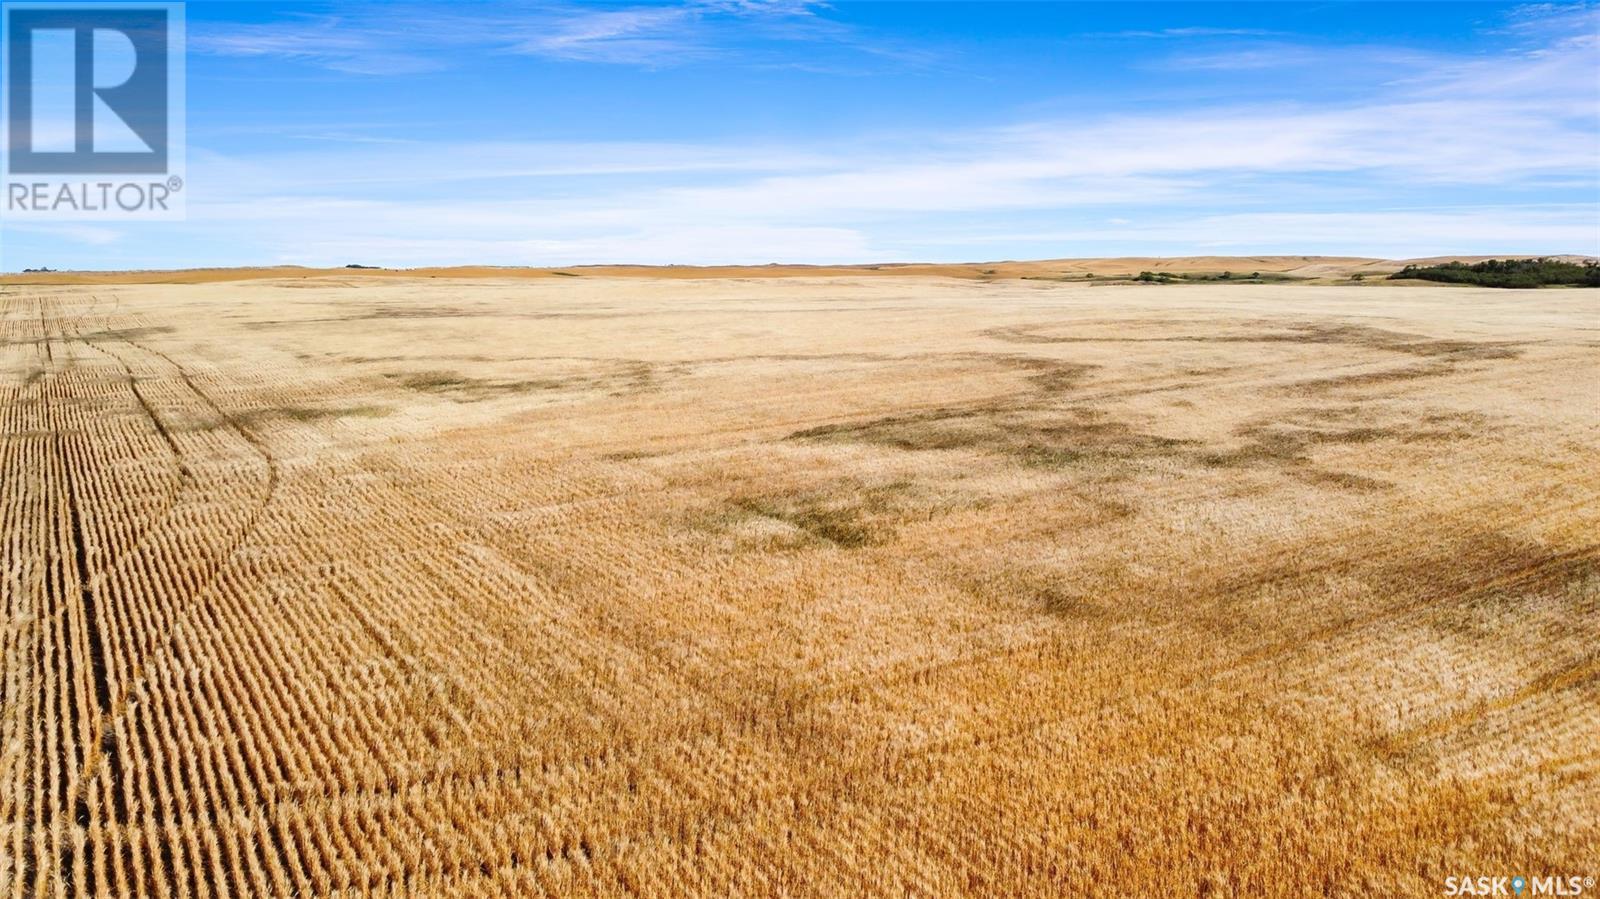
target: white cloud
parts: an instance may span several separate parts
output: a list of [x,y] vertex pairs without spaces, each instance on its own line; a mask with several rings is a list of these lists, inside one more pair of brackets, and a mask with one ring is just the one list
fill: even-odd
[[703,48],[682,36],[684,30],[700,12],[692,7],[674,6],[576,12],[559,18],[541,33],[515,43],[511,48],[513,52],[573,60],[642,64],[680,61],[703,53]]
[[[704,221],[785,220],[824,225],[860,216],[1204,201],[1224,190],[1270,190],[1277,179],[1340,175],[1377,187],[1429,184],[1500,188],[1535,179],[1591,180],[1597,159],[1596,127],[1564,103],[1474,96],[1463,99],[1432,90],[1428,99],[1405,98],[1333,108],[1282,105],[1216,108],[1173,114],[1112,117],[1085,123],[1042,122],[1003,128],[800,146],[751,143],[355,143],[335,148],[239,159],[192,153],[192,204],[246,204],[260,197],[383,197],[400,190],[414,194],[399,205],[477,209],[484,194],[515,197],[492,207],[586,223],[690,217]],[[420,172],[436,196],[416,196]]]
[[[1302,252],[1318,247],[1352,255],[1399,257],[1462,252],[1485,247],[1490,252],[1547,253],[1596,251],[1598,219],[1592,206],[1573,204],[1519,208],[1487,207],[1337,211],[1248,212],[1198,216],[1155,213],[1139,224],[1118,219],[1096,226],[1035,232],[992,232],[979,238],[984,242],[1046,241],[1080,245],[1110,243],[1126,247],[1174,247],[1205,248],[1243,253]],[[928,241],[933,244],[967,239],[950,237]]]
[[16,234],[36,234],[59,238],[71,242],[94,247],[104,247],[119,242],[125,233],[116,227],[84,224],[80,223],[49,223],[30,221],[9,221],[5,223],[6,232]]
[[283,246],[280,259],[302,264],[336,266],[354,261],[395,266],[418,265],[417,259],[439,264],[527,265],[533,259],[552,266],[610,261],[637,264],[762,264],[775,261],[864,262],[873,259],[871,245],[862,233],[848,228],[722,227],[663,228],[655,227],[582,237],[549,236],[514,238],[488,236],[418,237],[376,235],[332,237],[310,245],[298,244]]
[[282,22],[240,24],[224,29],[198,29],[189,42],[191,51],[226,56],[261,57],[310,63],[350,74],[381,75],[412,74],[437,70],[445,66],[441,58],[423,51],[427,42],[376,24],[327,15],[321,16],[301,16]]
[[[1527,13],[1514,25],[1545,40],[1498,56],[1437,56],[1358,100],[1201,107],[947,131],[807,142],[423,142],[335,134],[303,152],[225,156],[190,148],[188,240],[165,240],[155,253],[189,252],[208,240],[251,256],[220,261],[247,262],[270,258],[332,264],[667,262],[865,261],[1114,252],[1124,249],[1176,253],[1206,249],[1411,255],[1439,252],[1600,252],[1600,216],[1592,202],[1600,169],[1600,103],[1593,77],[1600,51],[1550,28],[1558,13]],[[628,55],[698,15],[723,15],[734,6],[702,3],[693,15],[681,7],[574,12],[537,53]],[[312,21],[311,36],[257,35],[259,52],[354,58],[381,44],[353,44],[339,27]],[[116,241],[112,233],[62,231],[55,236],[79,243]],[[455,22],[430,40],[455,42],[481,23]],[[1454,208],[1433,201],[1455,189],[1474,206]],[[759,15],[804,15],[805,8],[760,6]],[[1550,205],[1564,183],[1580,204]],[[1547,198],[1533,206],[1518,196]]]
[[1148,30],[1128,30],[1101,35],[1088,35],[1092,37],[1144,38],[1164,39],[1189,38],[1261,37],[1280,34],[1280,32],[1264,29],[1250,28],[1197,26],[1190,26]]
[[[591,6],[575,3],[527,2],[508,6],[383,4],[375,7],[352,5],[333,15],[303,15],[281,21],[196,29],[189,44],[195,51],[217,55],[266,57],[303,62],[350,74],[399,75],[448,68],[450,53],[464,51],[513,53],[561,60],[660,67],[734,53],[734,44],[752,34],[778,40],[806,40],[825,35],[834,40],[845,33],[837,25],[820,30],[810,12],[811,3],[789,0],[731,2],[727,0],[686,0],[672,5]],[[787,27],[759,29],[762,24],[778,23]]]

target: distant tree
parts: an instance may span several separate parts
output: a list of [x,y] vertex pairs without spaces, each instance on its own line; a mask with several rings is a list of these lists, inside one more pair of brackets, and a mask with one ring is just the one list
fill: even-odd
[[1390,275],[1389,279],[1416,279],[1504,288],[1532,288],[1550,285],[1600,287],[1600,265],[1595,262],[1574,263],[1550,258],[1493,260],[1471,264],[1451,262],[1430,266],[1407,265],[1401,270]]

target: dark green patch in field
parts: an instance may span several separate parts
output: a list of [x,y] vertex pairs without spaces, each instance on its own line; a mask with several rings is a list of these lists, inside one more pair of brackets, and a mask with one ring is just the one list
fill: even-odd
[[88,341],[111,340],[127,342],[140,340],[159,335],[173,333],[175,329],[169,326],[143,326],[145,327],[111,328],[82,333],[78,336],[82,339]]
[[1440,564],[1426,575],[1452,590],[1427,619],[1428,625],[1442,635],[1488,645],[1504,645],[1508,619],[1539,629],[1542,623],[1582,621],[1592,616],[1600,597],[1600,558],[1585,549],[1573,550],[1515,538],[1502,533],[1484,533],[1462,539],[1450,547],[1455,553],[1449,564]]
[[981,354],[975,358],[1026,372],[1027,390],[1019,394],[899,415],[814,427],[793,432],[788,439],[871,444],[911,451],[969,449],[1012,452],[1049,444],[1061,429],[1070,427],[1069,420],[1084,414],[1084,410],[1061,410],[1056,404],[1079,386],[1094,366],[1035,356]]
[[453,400],[467,402],[538,391],[556,390],[569,386],[570,382],[562,379],[539,379],[499,380],[476,378],[446,371],[431,371],[385,376],[407,389],[443,395]]
[[496,379],[472,377],[458,372],[442,370],[385,374],[385,378],[407,389],[440,395],[458,402],[471,402],[539,392],[601,392],[615,397],[657,390],[666,375],[678,374],[686,369],[681,366],[661,366],[641,361],[621,361],[592,371],[572,374],[530,378]]
[[892,536],[894,522],[902,518],[913,489],[911,482],[897,481],[885,484],[865,485],[852,481],[799,491],[738,495],[728,501],[735,516],[724,524],[730,524],[745,516],[758,516],[786,523],[814,540],[845,548],[857,548],[885,541]]
[[250,427],[277,421],[308,423],[353,418],[370,419],[386,417],[394,412],[393,408],[381,405],[316,406],[284,405],[249,409],[225,419],[210,416],[195,420],[177,422],[172,429],[183,431],[212,431],[234,425]]
[[[1425,357],[1442,357],[1462,361],[1515,358],[1520,352],[1515,342],[1441,339],[1361,325],[1341,324],[1295,323],[1281,329],[1232,333],[1134,336],[1049,334],[1050,325],[1004,326],[986,329],[980,333],[984,336],[1014,344],[1133,343],[1268,344],[1340,345],[1363,347]],[[1063,322],[1055,327],[1060,329],[1081,328],[1081,323]],[[1157,327],[1159,323],[1140,323],[1141,328]]]
[[911,451],[970,449],[1009,456],[1027,467],[1054,469],[1085,469],[1104,475],[1159,459],[1179,457],[1192,448],[1192,442],[1144,432],[1127,423],[1107,418],[1103,413],[1083,407],[1045,408],[979,406],[881,418],[862,422],[809,429],[791,435],[791,439],[864,443]]
[[903,415],[888,416],[856,422],[827,425],[796,431],[790,435],[790,439],[873,444],[905,450],[944,450],[976,447],[992,441],[996,419],[1007,411],[1001,407],[973,406],[945,408]]
[[1038,584],[1024,594],[1033,604],[1052,614],[1079,619],[1096,619],[1104,617],[1105,610],[1086,595],[1069,590],[1058,584],[1045,582]]
[[1470,413],[1432,413],[1421,416],[1404,416],[1360,406],[1348,405],[1297,409],[1281,420],[1247,425],[1235,431],[1244,441],[1232,447],[1203,449],[1193,455],[1196,462],[1210,468],[1275,468],[1304,483],[1356,490],[1378,490],[1394,486],[1390,481],[1354,472],[1326,470],[1315,465],[1311,455],[1317,447],[1362,445],[1382,443],[1392,445],[1438,443],[1480,437],[1492,428],[1484,416]]
[[1396,485],[1389,481],[1348,472],[1306,467],[1290,468],[1290,476],[1312,486],[1331,487],[1346,490],[1365,492],[1373,492],[1391,488]]
[[787,505],[759,499],[738,501],[735,506],[747,512],[783,521],[821,540],[847,548],[859,547],[872,542],[874,532],[863,523],[859,510],[848,507],[830,507],[822,505]]
[[310,422],[346,418],[377,418],[389,416],[393,411],[392,407],[377,405],[361,405],[333,407],[305,406],[284,406],[253,409],[235,417],[242,423],[248,424],[276,419],[300,422]]
[[477,380],[448,372],[437,371],[398,375],[386,375],[408,389],[433,392],[440,392],[457,389],[471,385]]
[[1188,442],[1141,431],[1130,423],[1110,419],[1102,412],[1082,405],[1066,405],[1094,367],[1047,357],[1001,354],[974,354],[974,358],[1028,372],[1026,392],[994,399],[917,412],[804,429],[790,434],[792,440],[864,443],[910,451],[973,450],[1008,455],[1033,468],[1105,467],[1176,455]]

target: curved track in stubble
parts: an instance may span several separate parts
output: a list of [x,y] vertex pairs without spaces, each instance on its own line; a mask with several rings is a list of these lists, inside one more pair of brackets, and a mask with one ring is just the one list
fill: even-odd
[[[116,327],[120,300],[107,307],[99,297],[25,296],[14,288],[0,293],[0,315],[15,316],[17,305],[37,304],[37,348],[41,373],[14,396],[12,401],[37,404],[49,425],[52,462],[44,477],[55,480],[67,537],[61,556],[72,561],[70,577],[52,579],[51,607],[60,609],[73,591],[79,608],[69,614],[80,626],[61,662],[64,680],[78,684],[81,670],[89,671],[87,688],[68,691],[67,712],[75,721],[87,721],[67,756],[77,762],[57,772],[53,813],[22,822],[23,843],[55,843],[53,851],[22,853],[14,880],[41,890],[54,880],[62,883],[81,882],[88,894],[97,894],[96,866],[84,864],[85,841],[58,835],[87,828],[96,817],[94,806],[122,807],[124,770],[117,735],[156,658],[173,650],[177,634],[241,548],[248,544],[278,489],[279,463],[264,442],[218,403],[192,372],[169,355],[133,337],[138,327]],[[193,545],[192,541],[173,539],[179,510],[213,486],[200,484],[193,454],[158,409],[159,400],[144,385],[154,380],[182,386],[178,400],[207,414],[235,436],[261,472],[234,533],[208,554],[191,555],[146,551],[156,544]],[[94,416],[92,406],[122,388],[165,449],[174,473],[157,505],[117,539],[103,539],[111,529],[101,518],[113,510],[95,507],[87,481],[105,461],[95,453],[127,444],[114,436],[122,422]],[[128,621],[130,597],[118,587],[136,576],[164,578],[151,568],[182,566],[191,587],[141,634],[142,647],[111,635]],[[113,364],[115,373],[80,359],[75,348],[87,348]],[[69,312],[62,301],[86,301],[86,306]],[[103,327],[86,326],[96,318]],[[127,824],[120,814],[109,818]]]

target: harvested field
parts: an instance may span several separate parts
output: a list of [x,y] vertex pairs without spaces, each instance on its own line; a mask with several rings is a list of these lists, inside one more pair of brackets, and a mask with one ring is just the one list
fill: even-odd
[[1593,292],[1286,285],[1124,286],[870,276],[651,280],[590,275],[542,280],[374,278],[0,286],[0,584],[6,621],[0,726],[0,897],[477,896],[1438,895],[1448,875],[1600,876],[1600,317]]

